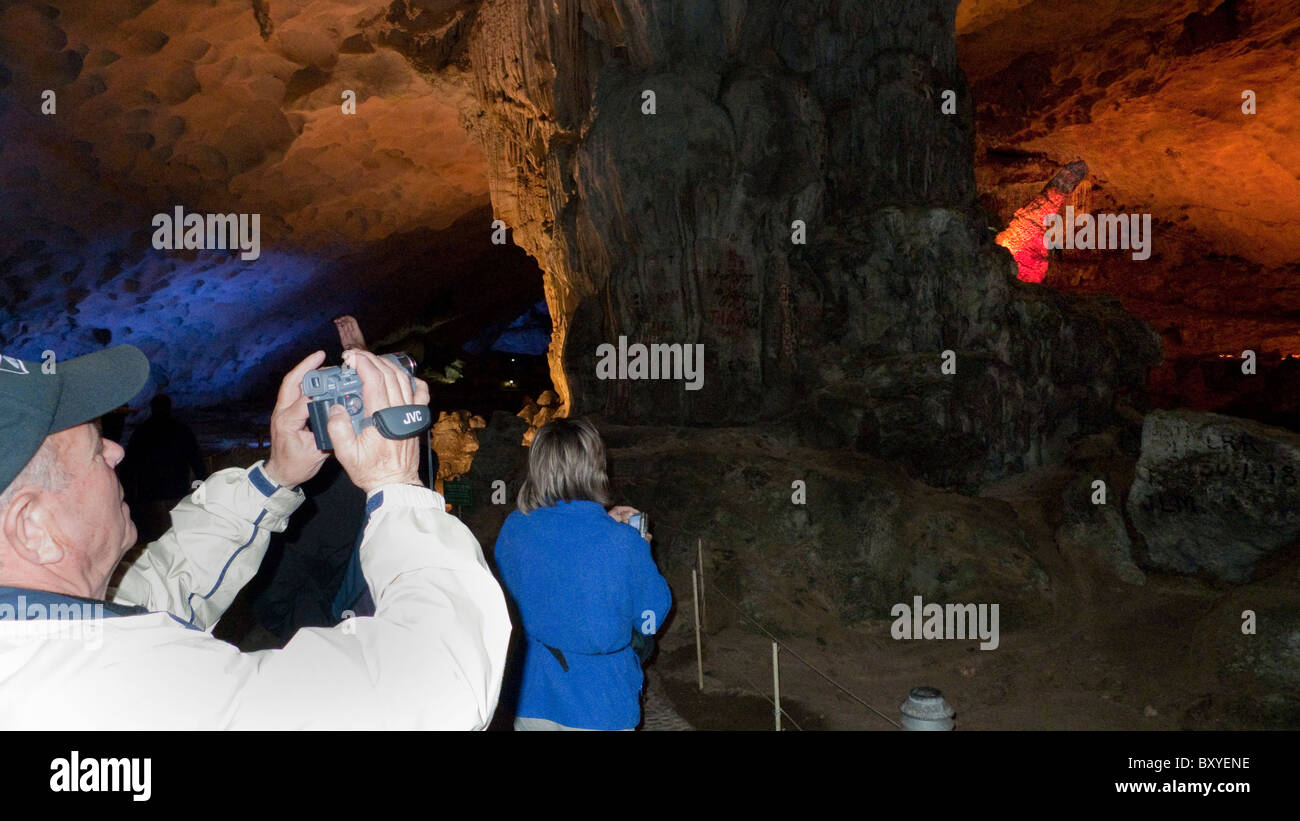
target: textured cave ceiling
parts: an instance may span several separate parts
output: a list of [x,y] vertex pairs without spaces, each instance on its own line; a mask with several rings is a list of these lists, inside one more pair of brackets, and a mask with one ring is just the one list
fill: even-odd
[[[458,102],[446,88],[435,89],[395,50],[373,48],[358,28],[382,15],[383,4],[272,3],[263,23],[247,3],[156,2],[131,15],[129,2],[66,3],[11,6],[0,19],[0,41],[11,82],[8,115],[24,119],[29,138],[5,149],[23,152],[29,176],[28,200],[80,232],[103,228],[104,219],[134,219],[139,205],[147,210],[180,201],[193,210],[262,212],[268,243],[308,249],[375,240],[416,228],[441,229],[487,201],[486,163],[459,123]],[[18,98],[47,88],[59,90],[58,115],[47,121]],[[361,112],[349,117],[340,111],[340,89],[354,89]],[[38,180],[46,168],[59,176],[48,181],[67,197],[51,199]]]
[[[1131,262],[1125,254],[1077,254],[1061,261],[1045,282],[1050,286],[1102,291],[1120,296],[1127,307],[1166,333],[1167,356],[1258,348],[1300,353],[1300,154],[1300,10],[1292,0],[963,0],[957,15],[959,57],[971,86],[977,113],[977,184],[985,204],[1003,220],[1032,197],[1061,164],[1081,157],[1091,169],[1089,203],[1093,211],[1152,213],[1155,226],[1152,260]],[[1242,113],[1244,90],[1256,92],[1257,114]]]
[[[499,94],[483,83],[486,74],[545,96],[551,81],[493,47],[493,38],[529,41],[537,32],[492,29],[474,0],[54,0],[8,4],[0,13],[0,221],[0,342],[8,352],[36,359],[47,346],[68,357],[112,341],[138,343],[155,362],[158,381],[184,403],[212,403],[269,378],[309,345],[331,345],[334,313],[355,312],[375,337],[417,321],[457,327],[463,335],[534,303],[542,291],[537,266],[519,248],[486,243],[492,213],[519,221],[530,251],[542,258],[549,223],[535,212],[546,171],[529,165],[531,132],[539,145],[556,125],[519,95]],[[957,11],[958,46],[977,109],[977,185],[983,202],[1004,222],[1064,163],[1081,156],[1090,166],[1091,207],[1152,213],[1158,223],[1153,260],[1143,265],[1120,256],[1065,259],[1045,284],[1113,293],[1163,331],[1172,353],[1216,350],[1253,340],[1283,348],[1298,339],[1300,234],[1300,18],[1292,0],[963,0]],[[180,205],[192,212],[261,213],[263,258],[249,262],[219,251],[159,252],[149,247],[151,216]],[[509,142],[490,132],[503,115],[521,123]],[[1241,91],[1258,94],[1258,115],[1241,115]],[[340,90],[356,91],[358,114],[342,113]],[[57,91],[57,114],[40,113],[43,90]],[[490,97],[497,120],[483,116]]]
[[[385,2],[56,1],[10,4],[0,14],[0,107],[2,114],[3,236],[0,240],[0,334],[9,352],[35,359],[46,346],[65,358],[98,347],[105,338],[140,345],[154,361],[156,378],[183,402],[206,403],[237,394],[250,374],[261,381],[308,345],[337,345],[329,319],[336,313],[357,313],[371,338],[390,333],[404,321],[465,322],[465,337],[496,312],[521,311],[542,295],[537,267],[516,248],[488,244],[491,216],[486,160],[461,121],[473,102],[448,49],[473,11],[455,3],[415,3],[396,31]],[[260,214],[262,257],[250,262],[220,251],[159,252],[150,247],[151,217],[180,205],[188,212]],[[355,92],[357,114],[342,111],[343,89]],[[45,89],[56,91],[54,115],[40,110]]]

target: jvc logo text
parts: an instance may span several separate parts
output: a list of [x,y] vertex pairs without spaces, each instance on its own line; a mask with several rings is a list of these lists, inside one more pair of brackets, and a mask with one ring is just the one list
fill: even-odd
[[423,413],[420,411],[412,411],[405,414],[403,421],[404,424],[409,424],[418,423],[423,421]]

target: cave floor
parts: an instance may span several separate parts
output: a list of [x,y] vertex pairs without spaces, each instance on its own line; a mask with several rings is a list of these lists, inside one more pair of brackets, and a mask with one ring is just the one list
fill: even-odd
[[[1187,653],[1187,636],[1178,626],[1193,623],[1214,603],[1212,595],[1148,582],[1148,588],[1125,596],[1106,595],[1043,627],[1002,631],[1000,648],[986,653],[973,641],[896,641],[889,637],[890,622],[884,620],[829,636],[788,636],[786,643],[840,684],[893,721],[910,688],[922,685],[938,687],[955,710],[959,729],[1153,730],[1222,728],[1222,721],[1202,714],[1220,689],[1212,670],[1198,669]],[[654,671],[676,710],[698,730],[764,730],[773,728],[770,640],[748,626],[731,625],[704,635],[704,691],[697,690],[694,643],[685,631],[665,637]],[[888,730],[892,725],[844,693],[785,652],[781,664],[782,706],[792,719],[783,720],[785,730]]]
[[[1047,525],[1042,499],[1034,493],[1044,472],[1025,474],[984,491],[1013,505],[1029,533],[1037,558],[1052,579],[1054,615],[1040,624],[1000,630],[1000,647],[983,652],[978,641],[893,640],[887,618],[814,633],[780,630],[782,642],[889,719],[885,719],[844,693],[788,653],[781,653],[782,730],[890,730],[911,687],[937,686],[955,710],[958,730],[1102,730],[1273,729],[1277,727],[1243,707],[1242,692],[1221,681],[1215,657],[1241,635],[1239,613],[1223,605],[1227,597],[1262,600],[1279,580],[1300,578],[1300,562],[1272,570],[1265,579],[1245,588],[1221,588],[1196,580],[1150,574],[1143,586],[1124,584],[1092,565],[1060,553]],[[721,612],[729,605],[708,601],[703,635],[704,689],[698,690],[691,604],[688,592],[664,634],[648,675],[648,690],[661,690],[684,719],[699,730],[768,730],[773,729],[771,640],[745,622]],[[770,622],[797,625],[802,617],[793,605],[788,612],[765,614]]]
[[[791,637],[786,642],[832,678],[894,722],[910,688],[923,685],[938,687],[955,710],[959,729],[1163,730],[1204,726],[1193,715],[1217,689],[1213,677],[1186,664],[1181,641],[1170,640],[1170,625],[1195,618],[1207,605],[1203,597],[1166,595],[1108,610],[1109,617],[1002,633],[999,651],[983,652],[975,642],[894,642],[886,620],[830,637]],[[676,710],[698,730],[772,730],[770,640],[753,629],[733,626],[705,635],[705,689],[697,691],[693,641],[665,640],[655,670]],[[890,730],[892,725],[785,653],[781,665],[782,705],[792,720],[782,720],[785,730]]]

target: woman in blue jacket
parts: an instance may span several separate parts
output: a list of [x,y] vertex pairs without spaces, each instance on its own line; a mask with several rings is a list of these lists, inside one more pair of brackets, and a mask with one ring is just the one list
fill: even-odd
[[639,658],[631,645],[634,630],[648,637],[658,631],[672,603],[668,585],[652,560],[648,542],[632,527],[614,518],[635,512],[623,506],[608,513],[609,492],[604,445],[594,426],[585,420],[558,419],[539,429],[530,448],[527,477],[517,497],[517,510],[508,517],[495,544],[495,560],[504,586],[517,605],[524,635],[523,671],[515,722],[516,730],[549,729],[630,730],[639,725],[643,676]]

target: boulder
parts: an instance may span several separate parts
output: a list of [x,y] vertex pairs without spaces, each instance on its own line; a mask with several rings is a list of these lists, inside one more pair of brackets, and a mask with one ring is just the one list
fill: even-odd
[[[1295,572],[1233,589],[1205,612],[1188,634],[1197,637],[1190,651],[1197,666],[1216,678],[1218,686],[1199,703],[1192,716],[1200,729],[1300,729],[1300,588],[1295,581],[1300,575]],[[1300,568],[1292,562],[1292,571]]]
[[1127,504],[1130,518],[1146,542],[1148,566],[1183,574],[1203,573],[1219,580],[1238,583],[1250,580],[1259,561],[1295,543],[1300,536],[1300,434],[1228,416],[1180,410],[1153,412],[1147,416],[1143,429],[1141,454]]
[[1146,576],[1133,559],[1132,544],[1126,529],[1120,500],[1108,497],[1106,504],[1093,504],[1092,477],[1083,476],[1069,483],[1062,495],[1063,520],[1056,532],[1056,540],[1062,552],[1073,552],[1096,564],[1106,567],[1120,580],[1133,585],[1145,585]]

